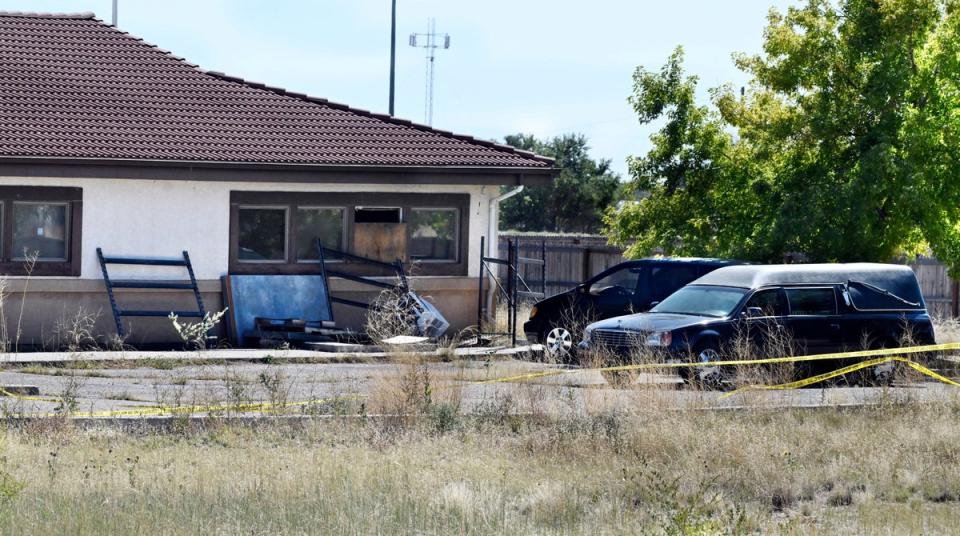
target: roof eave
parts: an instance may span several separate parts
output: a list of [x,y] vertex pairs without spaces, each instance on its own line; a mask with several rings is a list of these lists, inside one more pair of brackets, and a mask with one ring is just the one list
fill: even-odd
[[[551,183],[559,171],[553,166],[423,166],[333,165],[286,163],[118,159],[37,157],[0,157],[0,176],[16,177],[108,178],[155,180],[186,180],[209,181],[336,183],[406,184],[463,184],[542,185]],[[358,181],[357,173],[362,173],[363,181]]]

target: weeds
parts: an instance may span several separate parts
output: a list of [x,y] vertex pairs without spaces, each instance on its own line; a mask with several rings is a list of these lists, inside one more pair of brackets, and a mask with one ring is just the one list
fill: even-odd
[[89,313],[81,306],[74,315],[58,320],[53,330],[54,339],[53,344],[56,349],[73,353],[87,351],[98,350],[99,346],[94,334],[96,324],[101,314],[100,311]]
[[14,351],[19,353],[19,345],[22,333],[22,322],[26,301],[29,284],[39,256],[39,251],[29,251],[24,247],[24,267],[25,273],[24,284],[22,292],[15,336]]
[[207,346],[209,333],[218,325],[227,311],[227,308],[213,313],[207,312],[200,321],[192,323],[181,323],[177,315],[171,312],[169,318],[175,330],[187,348],[191,350],[204,350]]
[[366,318],[365,332],[375,344],[383,344],[385,340],[398,336],[413,336],[417,334],[417,328],[414,316],[409,305],[409,300],[407,294],[396,289],[388,288],[379,293],[371,303],[370,311]]
[[55,414],[62,417],[67,417],[75,413],[79,407],[79,394],[83,384],[83,381],[79,375],[75,374],[69,374],[64,376],[65,378],[61,390],[56,396],[56,405],[53,410]]
[[282,369],[276,368],[271,371],[268,367],[258,374],[258,381],[260,385],[267,393],[267,399],[272,413],[285,413],[292,385],[288,380]]

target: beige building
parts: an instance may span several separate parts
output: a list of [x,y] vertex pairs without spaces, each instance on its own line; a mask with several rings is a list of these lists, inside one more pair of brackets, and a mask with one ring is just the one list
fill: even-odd
[[[409,261],[413,287],[432,300],[456,328],[475,323],[481,236],[496,235],[496,203],[502,187],[549,183],[554,172],[552,160],[507,147],[204,70],[87,15],[0,14],[0,149],[0,267],[5,275],[8,294],[4,310],[9,325],[14,325],[23,296],[23,340],[38,343],[54,338],[61,325],[80,311],[100,315],[96,331],[109,337],[115,330],[95,249],[117,256],[175,257],[188,250],[208,309],[222,308],[221,277],[227,274],[318,274],[316,242],[362,255],[388,252]],[[116,291],[128,307],[189,304],[192,295],[161,290]],[[129,328],[132,342],[161,340],[174,336],[166,319],[132,319]],[[116,276],[167,279],[179,276],[160,267],[119,268]],[[358,312],[336,306],[338,324],[357,326],[362,320]],[[332,293],[354,298],[359,287],[343,280],[332,280]],[[362,267],[344,263],[342,269],[370,276]],[[384,224],[393,232],[387,239],[373,231]],[[25,256],[38,256],[31,270]]]

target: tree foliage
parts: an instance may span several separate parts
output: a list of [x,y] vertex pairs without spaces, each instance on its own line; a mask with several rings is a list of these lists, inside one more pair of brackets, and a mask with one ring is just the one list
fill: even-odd
[[642,122],[663,121],[648,155],[630,160],[631,185],[647,196],[610,213],[608,224],[614,241],[631,245],[630,253],[637,255],[659,249],[669,254],[711,255],[775,262],[792,253],[801,253],[814,261],[888,260],[898,254],[925,251],[928,247],[957,273],[960,268],[960,85],[960,14],[955,0],[808,0],[804,6],[769,14],[762,54],[735,57],[736,65],[751,75],[751,83],[739,93],[729,86],[712,89],[710,106],[695,104],[696,78],[683,73],[683,50],[678,48],[659,73],[637,68],[631,102]]
[[587,139],[581,134],[569,134],[546,140],[540,140],[530,135],[518,134],[505,137],[506,143],[517,148],[554,158],[559,174],[551,185],[527,187],[522,193],[503,202],[501,206],[501,228],[524,231],[570,232],[595,233],[602,229],[604,210],[618,200],[622,185],[619,176],[610,170],[610,160],[595,160],[590,157]]

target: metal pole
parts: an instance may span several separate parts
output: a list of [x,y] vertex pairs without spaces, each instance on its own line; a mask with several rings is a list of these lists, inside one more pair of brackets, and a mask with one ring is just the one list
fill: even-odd
[[508,335],[512,333],[512,329],[510,327],[513,321],[512,318],[513,303],[512,305],[514,276],[513,275],[514,270],[512,239],[508,239],[507,248],[507,277],[506,290],[507,312],[508,316],[507,321],[507,333]]
[[395,72],[396,50],[396,0],[392,0],[391,29],[390,58],[389,94],[389,116],[395,116]]
[[479,284],[478,295],[477,330],[477,344],[482,346],[483,322],[483,305],[484,301],[483,292],[483,281],[486,276],[484,273],[485,237],[481,235],[480,246]]
[[516,319],[518,304],[518,285],[519,279],[518,275],[519,269],[519,248],[517,242],[512,242],[511,246],[512,256],[512,262],[513,272],[511,280],[512,284],[511,287],[510,310],[511,314],[510,319],[510,324],[511,346],[516,347]]
[[112,26],[115,27],[117,26],[118,18],[118,0],[113,0],[112,5]]

